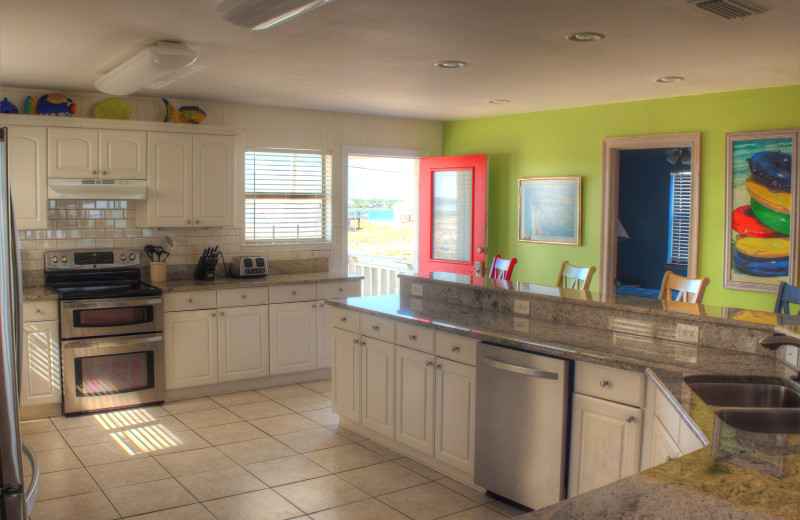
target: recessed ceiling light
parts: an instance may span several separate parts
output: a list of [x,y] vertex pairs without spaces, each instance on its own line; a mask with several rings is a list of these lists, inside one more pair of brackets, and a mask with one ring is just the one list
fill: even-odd
[[435,62],[435,66],[440,68],[451,69],[463,67],[467,64],[461,61],[453,60],[444,60],[436,63]]
[[600,33],[594,32],[578,32],[566,36],[565,38],[571,41],[578,42],[593,42],[601,40],[605,38],[605,35]]
[[660,77],[656,79],[657,82],[662,83],[675,83],[684,81],[685,79],[684,77],[676,76],[663,76],[665,77]]
[[493,99],[489,101],[489,103],[494,104],[506,104],[511,102],[510,100],[506,99]]

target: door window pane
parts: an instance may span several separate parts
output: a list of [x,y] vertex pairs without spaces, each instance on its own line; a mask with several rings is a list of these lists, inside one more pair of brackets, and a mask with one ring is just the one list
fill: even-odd
[[433,171],[433,211],[432,234],[432,259],[469,262],[471,258],[472,214],[472,188],[473,182],[471,170],[455,170],[451,171]]

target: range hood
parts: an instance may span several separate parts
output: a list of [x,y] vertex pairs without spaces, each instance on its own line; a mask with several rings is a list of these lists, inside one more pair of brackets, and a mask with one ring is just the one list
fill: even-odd
[[104,200],[145,200],[147,191],[146,180],[140,179],[125,180],[93,179],[63,179],[57,178],[48,180],[48,199],[81,199]]

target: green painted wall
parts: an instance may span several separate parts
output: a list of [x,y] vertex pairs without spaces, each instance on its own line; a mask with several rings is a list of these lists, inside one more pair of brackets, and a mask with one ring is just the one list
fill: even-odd
[[[602,139],[609,137],[694,132],[702,132],[700,243],[698,274],[712,279],[704,299],[705,303],[771,311],[774,301],[772,294],[722,289],[724,254],[724,227],[725,133],[794,128],[800,126],[800,85],[792,86],[603,105],[488,118],[446,122],[444,126],[444,154],[449,155],[488,153],[489,157],[489,258],[496,254],[518,258],[513,280],[554,285],[562,260],[584,266],[599,264],[600,239]],[[517,180],[522,177],[582,175],[583,191],[582,246],[574,246],[524,243],[517,241]],[[591,287],[597,289],[597,275]]]

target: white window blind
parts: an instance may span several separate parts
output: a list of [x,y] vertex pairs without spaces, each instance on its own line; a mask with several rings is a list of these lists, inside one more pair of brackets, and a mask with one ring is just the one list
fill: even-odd
[[252,149],[245,152],[245,238],[247,242],[270,243],[299,243],[324,242],[331,241],[331,154],[327,152],[299,150]]
[[688,263],[691,223],[690,218],[691,196],[691,172],[679,172],[671,174],[670,220],[669,247],[669,254],[668,263],[683,264]]

